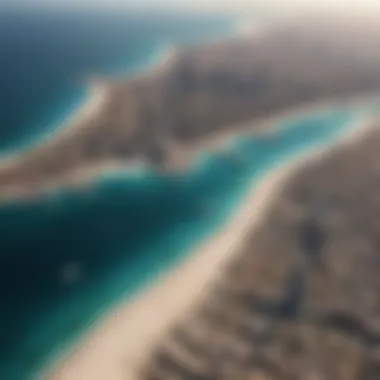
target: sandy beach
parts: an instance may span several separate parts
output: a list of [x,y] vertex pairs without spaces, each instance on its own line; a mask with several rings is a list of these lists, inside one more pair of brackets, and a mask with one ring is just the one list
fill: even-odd
[[[84,79],[84,84],[87,88],[87,96],[83,104],[72,112],[68,114],[62,124],[50,132],[40,137],[38,141],[30,144],[25,148],[17,151],[0,156],[0,170],[6,170],[13,165],[19,160],[20,156],[25,155],[56,140],[67,139],[78,135],[85,134],[87,129],[91,127],[92,122],[96,120],[108,106],[112,98],[112,93],[116,87],[122,86],[132,80],[136,80],[154,75],[158,75],[167,69],[171,65],[177,54],[177,49],[174,47],[169,47],[159,57],[158,61],[141,73],[135,73],[132,77],[128,73],[125,79],[121,78],[114,79],[96,76],[91,76]],[[1,195],[2,201],[26,197],[28,198],[45,193],[50,193],[53,188],[61,187],[62,184],[75,186],[77,183],[80,187],[83,183],[83,180],[87,182],[101,173],[105,171],[112,171],[121,166],[110,162],[105,162],[100,165],[88,168],[79,168],[72,173],[67,177],[63,178],[62,183],[56,183],[52,184],[47,181],[43,190],[33,188],[31,189],[13,188]],[[135,167],[137,163],[131,162],[123,167]]]
[[[258,184],[244,202],[244,206],[232,222],[198,249],[196,253],[189,258],[170,273],[160,278],[155,287],[147,289],[126,305],[120,305],[105,317],[98,321],[70,352],[60,358],[44,373],[43,378],[49,380],[101,380],[106,378],[110,380],[138,379],[137,371],[149,349],[165,332],[172,323],[186,314],[202,297],[209,283],[223,273],[223,269],[239,250],[239,245],[243,244],[246,231],[259,223],[267,205],[281,188],[281,183],[300,168],[317,159],[323,158],[326,152],[334,148],[328,147],[307,153],[301,158],[281,166]],[[362,120],[356,121],[355,127],[342,138],[342,143],[351,141],[365,131],[370,121],[365,116]]]
[[40,146],[47,144],[58,137],[60,138],[67,137],[80,132],[83,127],[89,124],[91,120],[95,119],[105,106],[109,98],[109,89],[106,81],[105,80],[93,78],[89,80],[87,93],[88,94],[83,104],[79,105],[79,107],[72,112],[68,114],[62,124],[45,134],[40,136],[38,140],[31,143],[26,147],[4,155],[0,155],[0,171],[17,161],[20,155],[26,154]]
[[324,101],[314,102],[298,107],[293,107],[283,111],[271,114],[264,118],[259,118],[235,125],[229,129],[217,133],[192,146],[182,146],[180,150],[180,156],[175,158],[176,166],[169,169],[174,172],[177,170],[181,171],[187,165],[197,156],[205,152],[215,152],[228,150],[228,144],[239,138],[251,138],[257,136],[275,136],[281,123],[285,121],[291,121],[308,115],[327,112],[331,109],[342,107],[362,109],[380,101],[380,92],[358,94],[355,96],[326,98]]
[[243,238],[246,226],[259,219],[260,213],[271,196],[272,190],[277,187],[279,182],[288,170],[280,170],[258,186],[253,195],[245,202],[248,206],[243,209],[232,224],[209,241],[187,260],[172,272],[160,279],[155,287],[144,292],[126,305],[120,306],[90,330],[87,335],[67,357],[63,357],[49,370],[44,374],[43,378],[51,380],[102,380],[137,379],[136,371],[140,361],[149,348],[172,322],[186,313],[199,298],[210,280],[218,275]]
[[[274,308],[292,292],[279,279],[282,274],[293,269],[291,260],[299,254],[299,236],[304,218],[318,206],[335,208],[335,214],[326,223],[323,239],[332,245],[323,259],[330,260],[331,278],[327,278],[324,290],[322,274],[310,275],[311,281],[317,277],[316,296],[311,292],[305,297],[307,313],[313,317],[320,311],[328,313],[347,296],[348,311],[354,316],[360,305],[351,296],[364,281],[358,279],[350,291],[345,291],[344,268],[357,269],[343,256],[357,250],[359,264],[361,252],[378,250],[380,233],[371,235],[368,245],[359,235],[376,227],[379,214],[372,215],[378,200],[369,190],[376,192],[376,160],[377,134],[366,133],[380,106],[378,52],[373,43],[378,32],[361,34],[361,25],[346,35],[346,30],[327,29],[303,35],[308,26],[293,27],[281,26],[273,34],[248,23],[242,23],[240,32],[231,37],[181,50],[169,49],[158,64],[129,78],[89,79],[89,97],[61,126],[44,135],[36,144],[0,159],[0,203],[42,201],[49,205],[63,192],[90,199],[99,182],[108,176],[125,177],[143,176],[146,170],[175,177],[193,165],[202,154],[219,154],[229,163],[250,167],[246,157],[235,152],[230,143],[263,135],[271,150],[288,140],[281,140],[281,128],[295,120],[341,108],[355,110],[354,127],[346,130],[338,143],[324,149],[309,147],[306,153],[280,162],[276,168],[258,181],[246,185],[249,191],[234,216],[213,235],[202,242],[174,268],[168,269],[130,298],[126,297],[99,313],[75,341],[70,341],[47,359],[36,380],[136,380],[161,378],[159,373],[175,378],[177,370],[168,369],[163,353],[180,363],[184,357],[186,369],[204,372],[183,352],[173,333],[176,322],[186,333],[207,319],[213,323],[216,319],[201,313],[219,297],[222,311],[216,317],[241,312],[225,300],[236,290],[237,299],[246,292]],[[234,338],[239,346],[241,335],[234,335],[232,340],[218,341],[218,336],[210,329],[197,342],[207,348],[207,355],[197,350],[198,359],[211,367],[214,352],[220,353]],[[251,303],[245,317],[251,325],[252,309],[266,324],[268,316]],[[360,241],[356,245],[341,234],[334,240],[336,231],[328,228],[337,226],[349,237]],[[358,315],[371,327],[370,311]],[[294,317],[294,331],[303,323],[309,323],[306,316],[303,322]],[[230,379],[257,379],[249,374],[245,377],[225,376]],[[75,241],[79,235],[73,231],[73,253],[77,248]],[[255,342],[250,342],[252,351],[260,351]],[[282,316],[276,316],[274,323],[283,324]],[[273,340],[283,338],[273,329]],[[309,364],[310,353],[305,348],[304,355]],[[366,143],[357,144],[362,133]],[[236,277],[230,281],[229,274],[235,270]],[[335,153],[344,152],[334,161]],[[260,379],[275,378],[264,374]],[[237,327],[240,314],[233,321]],[[342,43],[342,54],[336,49]],[[296,377],[313,379],[312,375]],[[229,330],[221,328],[221,336]],[[343,355],[345,363],[352,363]],[[148,368],[142,375],[141,368]]]
[[[27,150],[0,160],[0,198],[4,201],[42,195],[61,188],[82,186],[85,182],[90,185],[93,179],[103,173],[138,165],[165,171],[184,170],[200,152],[223,148],[230,139],[247,133],[267,131],[273,133],[273,125],[278,115],[306,110],[334,105],[343,99],[343,106],[349,106],[353,96],[362,98],[379,91],[378,66],[375,61],[373,42],[375,38],[374,29],[367,30],[360,27],[362,21],[348,28],[344,16],[341,22],[333,22],[324,30],[311,28],[308,23],[258,27],[245,20],[231,37],[192,46],[170,52],[153,68],[124,80],[99,79],[84,109],[69,119],[69,123]],[[320,48],[325,51],[326,60],[318,61]],[[369,43],[352,46],[351,41],[355,39]],[[342,48],[342,54],[336,54],[336,46]],[[352,56],[354,64],[344,65]],[[305,64],[305,60],[319,64]]]
[[[277,127],[285,120],[290,120],[305,117],[309,114],[327,111],[336,107],[364,108],[380,100],[379,92],[361,94],[344,98],[330,98],[320,102],[315,102],[299,107],[294,107],[267,117],[255,119],[248,122],[239,124],[212,135],[197,144],[177,146],[171,149],[172,156],[170,160],[172,164],[164,170],[174,175],[189,168],[194,160],[203,153],[228,152],[228,144],[238,138],[248,138],[262,135],[275,136]],[[79,166],[57,179],[48,177],[45,182],[27,186],[14,186],[0,190],[0,203],[15,202],[27,202],[42,196],[53,194],[57,191],[67,189],[80,192],[89,190],[96,179],[108,174],[119,176],[129,175],[134,172],[146,168],[146,163],[142,160],[129,160],[123,163],[116,159],[110,159],[90,165]],[[86,107],[74,118],[78,121],[82,119],[84,128],[87,124],[87,120],[95,117],[107,100],[107,91],[101,82],[94,86],[94,92]],[[61,133],[73,134],[80,133],[77,123],[74,128],[69,128]],[[2,162],[3,165],[10,164],[18,157],[10,157],[9,161]]]

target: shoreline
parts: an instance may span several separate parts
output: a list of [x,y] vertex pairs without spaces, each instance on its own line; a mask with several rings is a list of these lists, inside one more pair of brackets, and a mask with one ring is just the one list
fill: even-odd
[[[349,44],[345,47],[347,56],[359,56],[362,66],[350,65],[342,72],[342,57],[333,55],[336,45],[322,33],[315,35],[311,27],[309,41],[332,53],[326,61],[314,66],[304,65],[305,59],[313,60],[302,23],[297,30],[291,25],[281,25],[277,28],[258,25],[259,33],[244,19],[239,18],[233,35],[214,38],[212,42],[184,45],[182,49],[169,50],[159,63],[124,80],[95,78],[95,86],[101,87],[102,99],[98,104],[88,101],[89,112],[84,112],[84,117],[74,113],[71,122],[24,152],[0,160],[0,203],[11,200],[30,199],[62,189],[88,186],[104,173],[144,167],[168,174],[184,171],[201,152],[225,149],[229,140],[250,134],[268,132],[274,134],[276,122],[281,119],[337,106],[356,106],[379,98],[380,84],[375,80],[378,66],[369,69],[367,56],[372,50],[365,46],[358,52]],[[298,35],[300,40],[290,49],[281,50],[283,39],[294,40]]]
[[73,346],[44,369],[42,378],[48,380],[84,380],[88,379],[99,380],[106,378],[111,380],[138,379],[137,372],[149,349],[164,335],[169,326],[186,314],[202,296],[202,292],[218,274],[222,274],[223,269],[245,241],[246,231],[255,227],[265,214],[266,208],[287,178],[308,165],[323,158],[328,153],[340,146],[348,143],[359,134],[365,133],[370,125],[370,118],[365,117],[356,121],[354,126],[334,144],[304,153],[270,171],[261,181],[250,184],[251,189],[243,200],[241,208],[231,222],[198,247],[194,255],[190,255],[185,261],[174,268],[171,272],[159,277],[155,284],[148,285],[139,292],[127,303],[122,302],[98,319],[83,337],[76,342]]
[[20,150],[2,155],[0,153],[0,169],[3,169],[12,164],[23,154],[27,154],[54,140],[59,136],[61,138],[71,134],[83,126],[85,126],[88,121],[96,117],[108,99],[108,92],[107,83],[99,79],[92,80],[87,86],[88,88],[88,94],[82,103],[66,116],[62,124],[53,130],[41,136],[39,140],[20,149]]
[[205,140],[196,147],[191,147],[191,155],[198,155],[207,151],[213,153],[227,151],[229,150],[228,144],[236,139],[265,136],[272,137],[276,136],[278,130],[277,125],[284,121],[291,121],[311,114],[315,114],[328,111],[341,106],[345,107],[356,108],[356,107],[365,109],[365,107],[376,101],[380,101],[380,92],[376,92],[346,97],[348,98],[338,97],[333,97],[322,101],[312,102],[297,107],[293,107],[281,111],[267,117],[263,117],[242,123],[238,126],[235,125],[233,131],[225,130]]
[[[125,372],[127,367],[114,365],[121,361],[137,363],[143,354],[159,337],[161,332],[180,316],[188,311],[201,293],[209,278],[215,276],[231,255],[244,236],[244,227],[252,223],[252,211],[257,212],[270,198],[270,189],[275,189],[278,182],[283,176],[285,172],[281,171],[274,176],[261,182],[257,187],[254,195],[250,194],[248,198],[254,200],[252,208],[239,211],[237,217],[215,236],[200,244],[195,255],[189,257],[168,273],[158,276],[156,286],[146,286],[137,293],[125,304],[121,303],[98,319],[85,335],[74,346],[74,350],[63,354],[46,370],[42,371],[42,378],[48,380],[72,379],[79,380],[91,379],[96,380],[106,378],[116,380],[128,378],[130,380],[137,379],[137,374],[133,373],[134,365],[130,366],[131,373]],[[112,361],[102,371],[96,370],[92,373],[94,357],[90,358],[92,352],[96,357],[96,362],[101,363],[111,351],[110,346],[119,351],[114,357],[111,353],[107,359]],[[154,314],[154,321],[148,321],[152,316],[149,308],[152,306],[160,309],[160,313]],[[128,337],[128,347],[125,351],[125,342],[119,340],[121,329],[123,336]]]
[[[78,129],[90,119],[94,118],[102,109],[109,98],[109,89],[110,85],[124,85],[137,80],[148,77],[158,75],[171,66],[173,61],[181,54],[182,49],[180,45],[170,43],[159,49],[150,61],[140,65],[136,68],[126,70],[126,72],[118,74],[114,77],[111,75],[105,75],[91,74],[82,80],[82,84],[86,89],[86,95],[82,102],[69,112],[54,130],[42,136],[39,140],[19,149],[14,152],[6,152],[3,156],[0,151],[0,167],[17,158],[16,155],[27,153],[31,150],[38,148],[56,137],[66,137],[66,130],[71,132]],[[225,41],[227,39],[239,37],[241,35],[248,35],[254,33],[255,29],[251,27],[255,23],[245,20],[243,29],[240,21],[236,20],[231,31],[227,36],[213,37],[212,44]],[[203,41],[198,41],[190,44],[190,46],[199,46],[203,45]],[[157,46],[152,50],[152,54],[157,47]],[[211,43],[207,41],[205,44]]]
[[[112,100],[112,92],[123,86],[152,77],[157,77],[169,70],[181,56],[183,52],[195,47],[214,45],[251,35],[256,31],[252,27],[255,23],[244,18],[244,29],[240,18],[234,21],[234,25],[227,35],[213,36],[211,41],[198,41],[184,46],[173,44],[168,44],[160,50],[154,59],[140,68],[124,74],[119,74],[115,77],[109,76],[91,75],[83,80],[83,85],[86,89],[86,95],[82,102],[64,117],[63,121],[53,130],[48,132],[32,143],[11,152],[0,153],[0,171],[10,169],[24,156],[39,150],[43,150],[45,146],[85,132],[87,128],[91,128],[91,122],[106,110],[107,106]],[[32,186],[28,189],[19,189],[13,186],[4,192],[0,189],[0,204],[11,201],[26,201],[30,198],[34,198],[45,194],[49,195],[66,187],[74,189],[78,187],[91,186],[91,182],[104,174],[121,170],[125,171],[127,167],[138,168],[145,165],[143,161],[133,160],[127,164],[121,164],[115,160],[107,160],[89,167],[86,165],[66,175],[62,176],[61,180],[43,183],[39,186]]]
[[[332,98],[284,110],[273,115],[242,123],[231,130],[227,129],[206,139],[194,146],[180,146],[179,156],[172,159],[176,164],[165,172],[174,176],[185,171],[195,159],[204,153],[228,152],[230,143],[241,138],[260,136],[267,136],[271,138],[276,136],[277,125],[282,121],[301,118],[311,113],[323,112],[340,106],[349,107],[365,107],[376,101],[380,100],[380,93],[376,92],[341,98]],[[62,177],[58,180],[46,181],[39,186],[19,187],[10,188],[7,192],[0,190],[0,205],[15,202],[29,202],[44,196],[54,195],[60,191],[85,192],[95,183],[103,180],[102,176],[113,175],[118,177],[131,176],[134,171],[138,172],[148,167],[143,160],[130,160],[124,163],[117,160],[105,160],[94,165],[82,166]],[[93,117],[98,108],[90,106],[82,113],[83,120],[88,120],[88,117]],[[105,101],[103,89],[99,86],[99,101]]]
[[[197,250],[196,255],[172,270],[156,288],[138,293],[133,302],[125,305],[121,302],[101,316],[78,343],[74,345],[74,352],[57,356],[57,371],[53,360],[51,377],[48,372],[46,379],[61,380],[100,379],[137,379],[136,370],[145,353],[171,323],[190,309],[209,280],[213,278],[236,251],[244,239],[244,228],[250,228],[261,219],[257,208],[264,208],[266,198],[272,198],[281,183],[273,179],[275,184],[265,179],[252,194],[243,199],[246,207],[237,213],[241,218],[233,218],[226,228],[219,231]],[[304,102],[280,108],[272,105],[273,109],[269,117],[260,117],[241,123],[231,123],[224,129],[202,136],[201,140],[184,145],[185,152],[178,151],[178,157],[189,163],[190,158],[206,151],[211,152],[228,149],[228,143],[238,138],[243,138],[247,135],[266,134],[276,137],[276,123],[285,118],[300,117],[310,112],[318,112],[335,107],[363,106],[369,108],[368,102],[379,100],[378,90],[375,95],[341,95],[320,97],[308,104]],[[46,172],[42,176],[33,178],[34,182],[10,182],[10,186],[3,188],[10,193],[3,198],[0,191],[0,203],[9,199],[27,201],[47,193],[58,193],[62,190],[74,191],[91,188],[92,184],[108,173],[119,175],[128,175],[128,168],[144,167],[144,160],[128,161],[110,155],[102,157],[98,160],[87,161],[78,159],[77,166],[73,166],[66,171]],[[307,153],[303,154],[285,165],[278,164],[272,178],[286,178],[304,164],[297,165],[302,157],[310,157],[312,162],[320,155],[310,148]],[[157,66],[156,69],[131,78],[131,82],[159,73]],[[178,54],[176,51],[159,69],[164,70],[170,67]],[[76,137],[82,132],[77,126],[69,131]],[[163,312],[152,313],[155,307]],[[339,144],[347,138],[345,133]],[[255,211],[256,221],[251,221]],[[185,290],[180,285],[186,281]],[[63,137],[61,133],[53,141]],[[15,183],[19,186],[15,189],[11,187]],[[148,320],[153,313],[155,319]],[[359,132],[359,128],[355,128],[355,134]],[[40,157],[49,158],[48,154]],[[318,149],[321,153],[326,149]],[[368,114],[366,120],[371,118]],[[348,136],[352,135],[350,129]]]

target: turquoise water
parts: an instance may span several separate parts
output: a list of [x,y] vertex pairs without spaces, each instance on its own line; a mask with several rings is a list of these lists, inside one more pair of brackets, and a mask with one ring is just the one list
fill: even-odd
[[[284,122],[276,139],[257,137],[231,141],[230,150],[243,158],[239,164],[219,153],[203,155],[189,171],[177,176],[163,176],[147,171],[134,174],[122,172],[118,175],[104,175],[93,183],[87,191],[64,191],[33,201],[0,206],[0,380],[21,380],[34,378],[40,368],[80,337],[91,322],[119,301],[127,299],[184,258],[202,241],[217,232],[241,206],[245,195],[263,175],[281,163],[314,147],[333,143],[357,116],[356,110],[335,109]],[[83,80],[87,74],[123,75],[144,69],[162,56],[168,46],[204,40],[231,33],[235,21],[231,17],[190,14],[161,14],[69,13],[11,11],[0,14],[0,151],[18,153],[20,148],[40,141],[42,136],[56,130],[69,111],[78,106],[86,96]],[[72,279],[66,272],[67,266],[77,268]]]
[[[336,109],[286,122],[275,139],[257,137],[231,142],[230,148],[245,159],[239,164],[218,153],[203,156],[190,171],[179,176],[165,177],[148,172],[140,176],[130,176],[126,173],[97,180],[88,194],[68,191],[27,204],[16,204],[0,207],[1,249],[0,288],[3,312],[0,316],[0,325],[3,329],[0,344],[0,378],[6,380],[26,379],[83,332],[90,322],[119,300],[128,297],[186,256],[202,240],[216,232],[236,211],[249,190],[265,173],[284,161],[311,148],[332,143],[345,131],[357,115],[354,110]],[[68,263],[79,263],[82,270],[80,278],[73,284],[65,284],[61,276],[62,270]]]
[[[22,380],[33,377],[42,364],[73,339],[96,314],[152,275],[146,266],[150,259],[154,268],[165,249],[171,261],[180,256],[181,246],[187,238],[188,244],[197,236],[188,233],[187,224],[197,217],[195,212],[182,202],[182,196],[189,196],[187,188],[181,182],[141,174],[138,178],[102,180],[95,185],[90,196],[67,192],[61,193],[27,204],[13,204],[0,208],[0,380]],[[93,75],[124,76],[145,70],[165,57],[165,53],[174,46],[214,39],[233,33],[239,19],[234,15],[215,15],[184,12],[136,12],[56,11],[30,8],[7,10],[2,9],[0,15],[0,154],[19,154],[23,149],[39,143],[49,134],[55,132],[89,94],[84,80]],[[80,268],[82,277],[74,285],[65,285],[64,267],[71,264]],[[166,212],[161,226],[157,227],[155,217],[163,217],[163,205],[165,201],[167,207],[179,207]],[[173,227],[177,233],[182,230],[182,243],[176,238],[170,239]],[[186,217],[181,220],[177,219],[180,214]]]
[[233,33],[238,17],[230,15],[215,15],[184,12],[161,13],[155,12],[93,11],[47,10],[30,8],[26,10],[0,10],[0,149],[2,154],[19,151],[23,147],[27,147],[32,143],[38,143],[43,135],[55,131],[70,114],[82,104],[87,95],[86,80],[94,75],[109,76],[129,75],[144,70],[162,58],[169,47],[207,40]]

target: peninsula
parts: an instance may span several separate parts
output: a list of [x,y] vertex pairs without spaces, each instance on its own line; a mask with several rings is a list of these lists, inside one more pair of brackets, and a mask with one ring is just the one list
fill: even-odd
[[348,137],[341,143],[326,151],[320,152],[295,165],[276,179],[266,198],[256,199],[248,207],[260,205],[260,216],[252,219],[238,245],[234,246],[233,253],[203,290],[194,297],[191,309],[184,311],[164,333],[158,332],[149,356],[141,361],[137,377],[133,377],[133,364],[125,368],[126,378],[144,380],[173,378],[255,380],[315,379],[342,380],[372,380],[380,377],[379,280],[379,225],[380,205],[378,192],[380,168],[376,159],[380,146],[380,121],[376,120]]
[[[337,145],[283,168],[262,184],[257,193],[247,200],[241,214],[231,225],[153,289],[127,305],[123,305],[92,331],[71,355],[49,371],[44,378],[58,380],[123,380],[215,379],[252,380],[372,380],[380,377],[379,282],[379,229],[380,203],[378,193],[380,170],[377,158],[380,147],[380,121],[375,119]],[[75,148],[69,160],[58,161],[48,173],[28,171],[30,184],[37,178],[55,178],[59,181],[79,163],[98,164],[111,158],[121,164],[137,158],[160,168],[170,167],[188,151],[193,153],[207,140],[226,134],[258,131],[263,124],[248,121],[262,119],[310,103],[319,103],[337,99],[348,106],[353,96],[378,92],[380,87],[380,51],[377,46],[380,35],[377,19],[327,18],[310,18],[277,25],[259,36],[234,39],[210,46],[195,47],[179,53],[163,69],[129,82],[111,85],[109,93],[120,94],[107,104],[115,111],[112,123],[87,124],[64,131],[61,136],[18,161],[10,162],[2,173],[17,173],[16,168],[43,168],[36,163],[55,164],[54,160],[43,160],[47,153],[56,158]],[[78,141],[95,143],[91,156],[83,154],[85,145],[76,149]],[[126,114],[134,116],[132,124],[124,123]],[[120,142],[122,149],[115,153],[116,142]],[[124,132],[117,140],[115,130]],[[96,139],[102,134],[107,140]]]
[[339,143],[281,168],[259,186],[258,191],[246,201],[244,209],[233,223],[155,287],[129,304],[120,307],[90,333],[72,354],[44,378],[54,380],[110,379],[114,380],[185,379],[282,380],[293,379],[370,380],[378,378],[380,360],[377,352],[380,343],[379,318],[379,225],[380,205],[378,193],[380,169],[376,159],[380,146],[380,120],[365,123]]
[[377,18],[333,17],[324,16],[322,29],[320,17],[307,17],[297,20],[287,20],[263,27],[259,33],[241,35],[208,45],[192,46],[177,52],[162,66],[143,75],[123,81],[100,79],[93,81],[95,102],[70,123],[39,144],[16,155],[0,159],[0,194],[2,198],[38,194],[48,189],[86,182],[103,170],[137,164],[148,165],[160,170],[170,170],[188,164],[200,148],[229,136],[249,131],[258,131],[263,125],[257,120],[306,105],[338,99],[343,103],[354,96],[378,92],[380,88],[380,52],[378,45],[380,34]]

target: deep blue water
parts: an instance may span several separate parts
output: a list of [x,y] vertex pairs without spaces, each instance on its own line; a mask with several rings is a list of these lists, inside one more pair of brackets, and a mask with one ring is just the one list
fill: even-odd
[[[322,145],[334,141],[354,118],[355,111],[333,110],[287,123],[275,139],[255,138],[232,142],[230,149],[243,157],[241,164],[217,154],[202,157],[189,172],[176,177],[162,177],[152,173],[130,176],[126,173],[97,180],[93,185],[89,194],[68,191],[32,203],[3,206],[0,210],[1,233],[0,297],[2,304],[0,318],[1,333],[0,348],[0,379],[24,379],[65,345],[69,343],[101,312],[122,297],[126,297],[181,259],[200,241],[220,228],[237,209],[247,191],[263,174],[283,161],[314,146]],[[69,263],[80,263],[83,273],[79,281],[69,286],[62,281],[62,269]]]
[[[22,380],[31,378],[66,345],[70,345],[97,316],[120,299],[124,299],[184,258],[203,239],[213,234],[236,212],[245,195],[262,175],[283,161],[313,147],[330,143],[339,137],[356,115],[354,110],[336,109],[284,122],[278,137],[271,139],[260,137],[231,141],[230,149],[243,158],[241,162],[228,159],[222,154],[205,155],[187,172],[175,177],[164,177],[147,171],[134,175],[126,173],[98,178],[86,192],[67,191],[26,203],[0,205],[0,380]],[[106,73],[112,75],[143,69],[169,43],[183,44],[231,32],[232,21],[229,17],[181,14],[154,14],[40,13],[3,13],[0,17],[0,148],[3,152],[38,141],[45,132],[52,130],[71,108],[82,101],[85,91],[82,80],[88,73]],[[82,270],[74,283],[68,283],[63,273],[69,264]]]
[[34,10],[26,11],[0,11],[0,150],[5,152],[37,140],[40,135],[59,126],[69,113],[81,104],[86,94],[85,79],[94,74],[107,75],[124,74],[143,69],[160,57],[170,44],[177,45],[211,38],[232,32],[238,18],[229,16],[217,16],[183,13],[161,13],[113,12],[109,11],[97,12],[61,12]]

